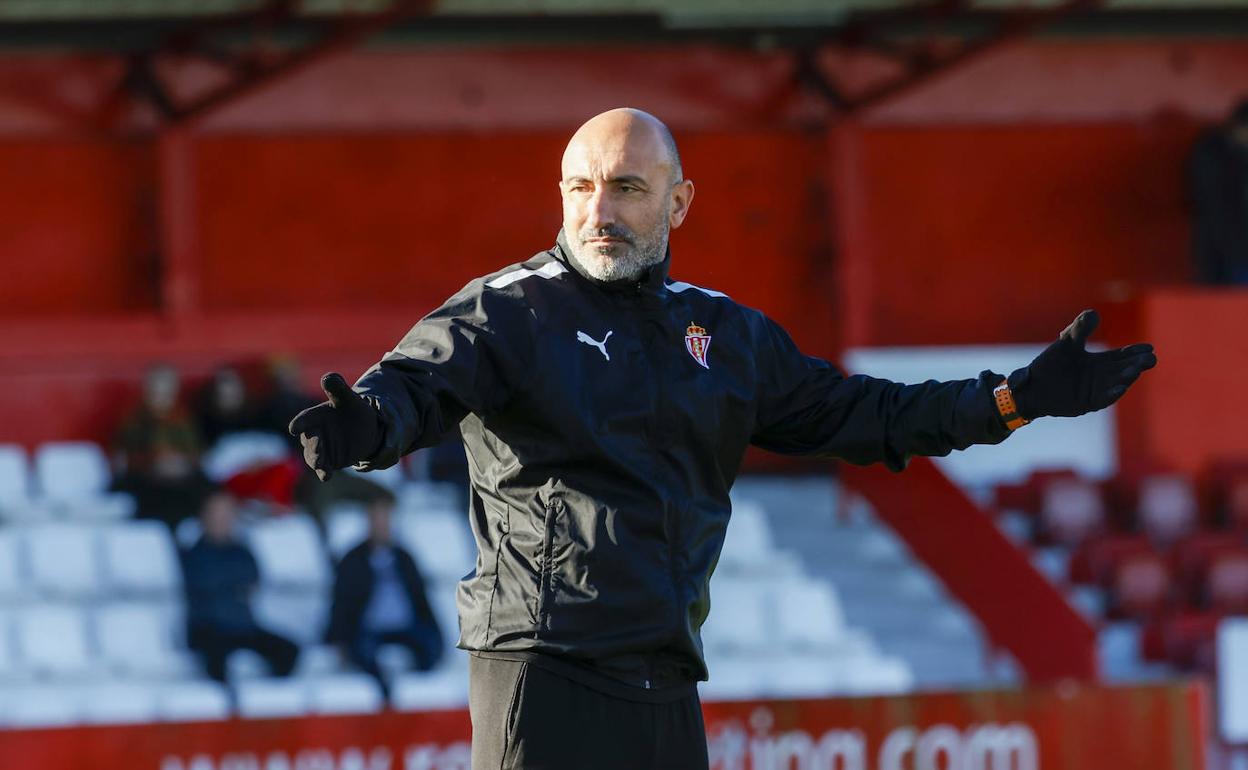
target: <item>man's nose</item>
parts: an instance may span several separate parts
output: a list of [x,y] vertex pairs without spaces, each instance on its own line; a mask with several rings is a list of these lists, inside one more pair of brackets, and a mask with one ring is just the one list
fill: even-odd
[[614,224],[614,214],[609,195],[600,189],[595,191],[590,197],[587,203],[586,220],[586,226],[590,228],[600,228]]

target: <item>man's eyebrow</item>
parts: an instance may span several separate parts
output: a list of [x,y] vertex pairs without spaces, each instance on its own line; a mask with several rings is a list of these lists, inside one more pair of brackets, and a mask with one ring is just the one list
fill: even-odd
[[[649,186],[643,177],[635,175],[623,175],[610,178],[606,183],[615,185],[624,184],[629,184],[641,187],[647,187]],[[566,184],[591,183],[594,181],[587,177],[577,175],[564,180]]]

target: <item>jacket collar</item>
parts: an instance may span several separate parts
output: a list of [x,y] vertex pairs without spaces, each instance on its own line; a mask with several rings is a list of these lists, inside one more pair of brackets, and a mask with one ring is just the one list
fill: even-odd
[[671,258],[670,243],[667,249],[663,261],[651,267],[638,280],[602,281],[587,274],[573,257],[564,230],[560,229],[556,239],[556,245],[554,251],[555,257],[583,279],[597,287],[610,292],[642,292],[650,294],[661,294],[665,289]]

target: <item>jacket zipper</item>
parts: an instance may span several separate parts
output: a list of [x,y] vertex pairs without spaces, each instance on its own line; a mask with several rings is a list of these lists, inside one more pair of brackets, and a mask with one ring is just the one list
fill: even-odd
[[553,600],[553,566],[552,568],[554,531],[557,505],[557,501],[551,501],[546,504],[543,539],[543,549],[539,591],[540,602],[538,616],[538,629],[549,628],[550,605]]

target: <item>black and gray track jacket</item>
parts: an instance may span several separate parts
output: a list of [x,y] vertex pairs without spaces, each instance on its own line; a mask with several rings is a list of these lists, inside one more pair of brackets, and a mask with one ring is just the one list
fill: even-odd
[[470,517],[479,552],[476,569],[459,584],[460,646],[469,650],[544,653],[579,662],[640,685],[653,680],[706,679],[699,632],[709,608],[708,586],[730,518],[729,492],[749,444],[786,454],[844,459],[857,464],[880,462],[900,471],[911,455],[943,455],[976,443],[999,443],[1010,433],[998,415],[990,388],[1004,378],[986,371],[977,379],[907,385],[859,375],[846,377],[829,362],[803,355],[785,331],[761,312],[738,304],[724,294],[667,278],[670,256],[639,282],[606,285],[580,273],[561,234],[555,248],[472,282],[421,321],[355,385],[383,416],[384,445],[361,469],[388,468],[406,452],[436,443],[459,424],[468,456],[472,487]]

